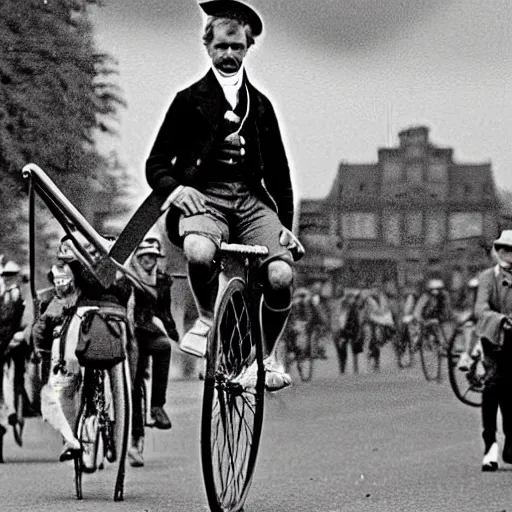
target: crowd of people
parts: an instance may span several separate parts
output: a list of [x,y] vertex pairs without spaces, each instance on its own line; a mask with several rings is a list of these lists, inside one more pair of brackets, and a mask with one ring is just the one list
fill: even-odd
[[[126,318],[126,326],[117,321],[116,326],[128,353],[133,384],[132,442],[128,453],[131,465],[137,467],[144,466],[143,451],[145,418],[142,409],[141,387],[148,356],[152,356],[152,385],[150,410],[151,426],[161,429],[171,429],[171,422],[164,408],[167,389],[171,356],[171,340],[179,339],[171,312],[171,276],[159,268],[158,262],[163,256],[159,237],[147,236],[124,265],[144,287],[139,289],[124,275],[120,274],[114,285],[103,289],[88,269],[88,265],[70,237],[66,236],[62,240],[53,265],[48,273],[48,287],[39,294],[39,308],[34,313],[34,321],[25,325],[23,321],[25,302],[20,286],[20,267],[12,261],[6,262],[1,271],[0,339],[2,343],[0,372],[12,365],[13,369],[0,383],[4,384],[0,394],[3,413],[0,417],[0,435],[4,435],[9,424],[16,430],[17,423],[24,421],[14,407],[17,395],[14,391],[18,382],[23,387],[26,360],[32,353],[40,363],[41,392],[40,401],[40,413],[62,436],[64,443],[60,461],[69,460],[82,448],[73,431],[77,415],[77,396],[81,381],[81,369],[76,353],[81,319],[90,311],[99,310],[112,318]],[[94,257],[95,249],[78,232],[73,235]],[[91,450],[89,458],[84,454],[84,463],[94,465],[94,455]],[[92,439],[95,435],[94,424],[86,427]]]
[[[319,332],[324,344],[332,340],[336,349],[340,374],[346,373],[348,360],[350,355],[354,374],[359,372],[359,355],[365,353],[372,369],[379,372],[381,365],[381,350],[388,342],[396,352],[398,368],[402,368],[400,357],[406,343],[411,343],[412,354],[418,349],[418,336],[421,323],[432,318],[438,319],[446,336],[452,332],[455,324],[463,321],[468,325],[465,329],[465,347],[458,365],[461,370],[468,369],[475,346],[473,306],[475,302],[478,278],[471,278],[463,289],[457,291],[457,308],[442,279],[435,277],[424,281],[424,285],[404,287],[398,294],[396,288],[388,283],[368,288],[345,288],[341,286],[334,287],[334,293],[330,295],[331,283],[314,282],[309,287],[305,286],[295,290],[293,305],[286,333],[287,347],[292,352],[296,349],[297,339],[303,333]],[[325,358],[325,345],[313,347],[313,357]]]
[[[380,371],[382,347],[408,333],[414,338],[414,326],[428,318],[435,318],[450,325],[457,314],[442,279],[430,278],[422,288],[393,291],[382,285],[358,289],[337,287],[332,295],[325,292],[322,282],[293,290],[293,264],[305,251],[291,230],[294,216],[290,171],[272,102],[251,84],[243,64],[247,52],[262,31],[262,22],[256,11],[239,1],[212,1],[200,3],[208,18],[202,39],[213,66],[202,79],[176,94],[164,119],[146,163],[147,180],[152,189],[165,198],[160,214],[165,212],[168,238],[182,248],[188,265],[188,276],[199,316],[179,342],[182,350],[203,358],[207,337],[212,327],[215,301],[219,284],[216,257],[221,243],[226,241],[267,246],[270,255],[261,264],[260,279],[264,296],[261,304],[262,330],[266,349],[265,382],[267,391],[279,391],[292,383],[279,353],[295,351],[298,337],[320,331],[320,343],[311,348],[310,357],[326,358],[325,342],[331,337],[338,355],[340,373],[345,373],[350,353],[355,374],[359,371],[358,356],[366,351],[372,370]],[[161,241],[147,236],[124,265],[140,286],[124,274],[106,289],[92,277],[83,250],[94,260],[96,249],[77,233],[63,238],[48,277],[50,285],[31,324],[23,325],[24,298],[20,286],[20,267],[13,261],[2,262],[0,285],[0,374],[8,369],[13,379],[1,379],[0,437],[10,425],[15,429],[22,420],[4,382],[16,388],[28,353],[35,353],[42,366],[41,414],[61,435],[64,441],[60,460],[69,460],[86,447],[80,445],[73,431],[81,370],[76,352],[81,319],[99,309],[110,318],[112,334],[121,337],[128,352],[134,405],[129,459],[133,467],[143,466],[144,421],[139,388],[148,356],[153,356],[151,413],[152,425],[160,429],[172,428],[165,406],[171,355],[171,340],[179,341],[171,311],[171,277],[160,270]],[[496,415],[500,407],[506,439],[502,459],[512,463],[512,419],[507,394],[512,374],[508,370],[512,344],[512,231],[506,231],[494,242],[496,265],[481,274],[478,283],[468,282],[465,305],[460,314],[469,313],[466,348],[459,362],[460,371],[465,371],[475,349],[475,340],[480,340],[488,377],[483,394],[482,416],[485,451],[482,469],[493,472],[498,466]],[[255,384],[256,366],[245,369],[239,380],[245,389]],[[95,463],[84,454],[84,465]]]

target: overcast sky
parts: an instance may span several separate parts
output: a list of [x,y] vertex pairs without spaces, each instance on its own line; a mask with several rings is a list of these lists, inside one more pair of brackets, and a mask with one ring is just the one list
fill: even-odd
[[[453,147],[456,162],[491,162],[498,187],[512,188],[512,1],[503,0],[252,0],[252,4],[264,18],[264,32],[249,53],[246,62],[249,79],[274,102],[284,136],[298,196],[314,198],[327,195],[341,160],[356,163],[377,162],[377,148],[397,144],[397,132],[407,127],[421,124],[429,127],[431,140],[436,145]],[[128,103],[121,122],[121,137],[117,144],[121,155],[143,184],[144,163],[167,108],[175,93],[201,77],[208,70],[209,63],[201,40],[204,18],[196,0],[104,0],[106,6],[94,12],[98,45],[119,59],[120,83]]]

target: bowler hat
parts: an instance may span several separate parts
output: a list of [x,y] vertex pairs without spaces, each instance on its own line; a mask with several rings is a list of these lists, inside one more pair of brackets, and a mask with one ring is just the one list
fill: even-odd
[[251,26],[254,38],[262,33],[263,25],[261,18],[253,8],[246,4],[237,0],[210,0],[199,4],[205,13],[210,16],[227,17],[232,17],[239,18]]
[[493,244],[495,248],[500,248],[498,247],[503,246],[512,247],[512,230],[503,230],[501,233],[499,238],[495,240]]

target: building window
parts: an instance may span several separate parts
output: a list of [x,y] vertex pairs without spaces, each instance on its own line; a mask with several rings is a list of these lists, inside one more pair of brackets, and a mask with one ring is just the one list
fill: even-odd
[[448,174],[447,165],[444,163],[432,163],[428,166],[427,173],[427,180],[433,182],[446,182],[448,178]]
[[383,165],[383,181],[398,181],[402,179],[402,165],[398,162],[385,162]]
[[410,212],[406,214],[406,232],[408,237],[417,238],[421,237],[422,233],[423,216],[422,212]]
[[425,236],[427,245],[436,245],[442,243],[444,239],[445,235],[445,215],[442,213],[428,213],[426,216],[426,232]]
[[407,167],[407,181],[410,183],[421,184],[422,182],[422,166],[419,164],[412,164]]
[[421,157],[423,153],[424,149],[421,145],[414,144],[412,144],[407,147],[406,152],[408,158],[414,158]]
[[377,215],[374,213],[360,212],[342,213],[342,223],[343,237],[346,239],[377,239]]
[[481,236],[483,233],[483,214],[480,212],[455,212],[450,214],[449,223],[449,235],[450,239],[454,239],[467,238],[477,236]]
[[386,243],[390,245],[396,246],[400,245],[400,216],[398,213],[390,212],[384,212],[383,220],[383,224],[384,238]]

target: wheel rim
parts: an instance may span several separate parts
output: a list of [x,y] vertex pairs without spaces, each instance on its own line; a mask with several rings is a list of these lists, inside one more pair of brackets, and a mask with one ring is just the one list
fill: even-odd
[[297,337],[297,345],[296,362],[299,375],[302,382],[307,382],[311,380],[313,371],[313,356],[312,351],[314,332],[309,335],[306,331],[303,335]]
[[[261,345],[257,343],[251,328],[249,312],[243,291],[244,283],[235,279],[225,294],[218,311],[218,319],[213,332],[215,336],[211,343],[205,386],[202,439],[203,453],[203,467],[208,497],[212,510],[233,511],[241,510],[251,482],[259,441],[263,416],[263,397],[264,375],[261,362]],[[259,376],[255,392],[248,392],[232,384],[232,379],[257,359],[260,363]]]
[[483,374],[481,377],[477,370],[478,361],[474,361],[469,370],[464,372],[458,369],[457,366],[459,359],[464,350],[464,334],[461,329],[457,329],[450,341],[448,356],[449,379],[453,392],[459,400],[467,405],[474,407],[481,407],[483,384]]

